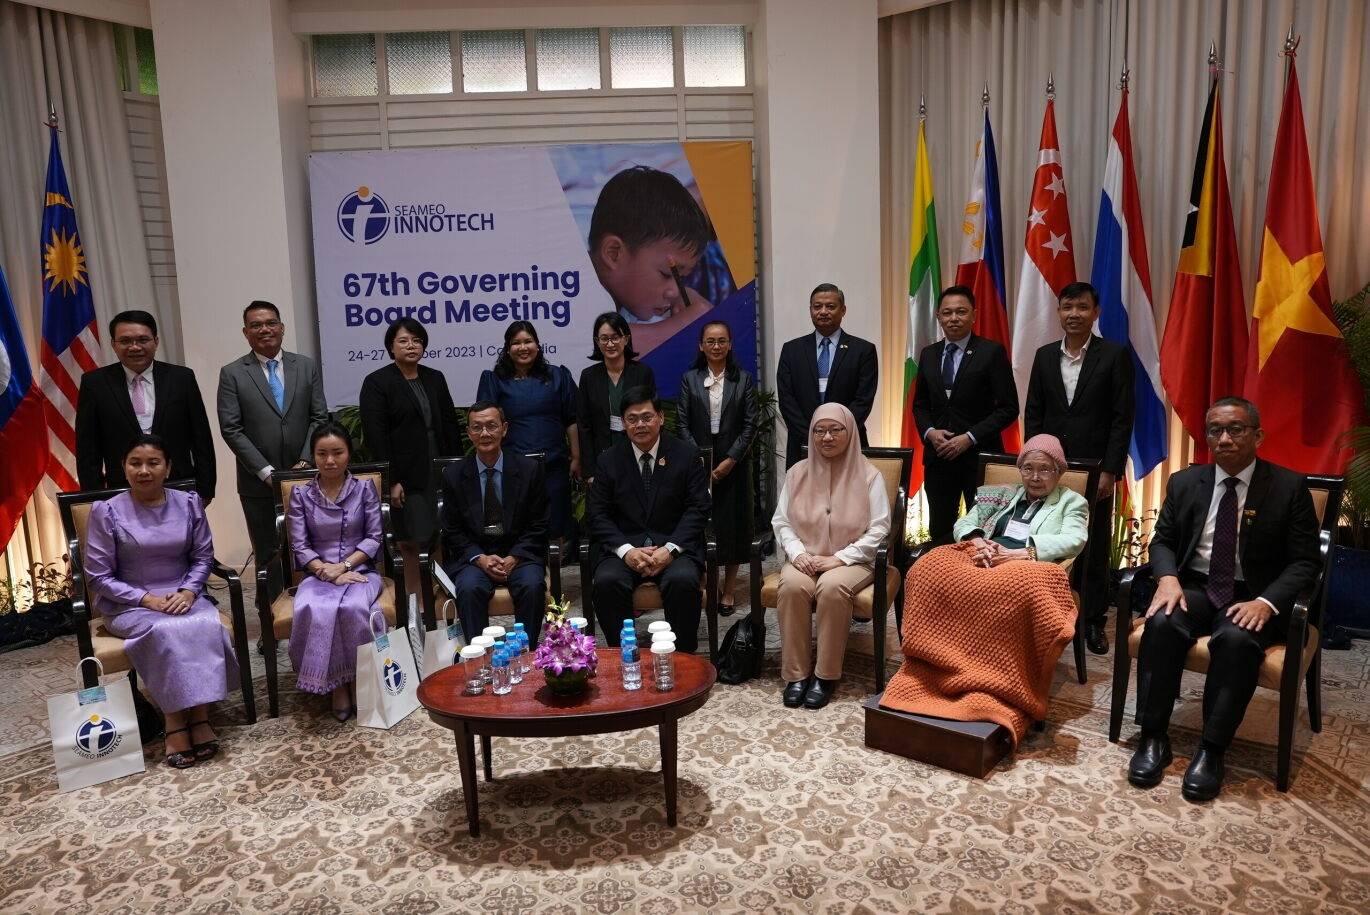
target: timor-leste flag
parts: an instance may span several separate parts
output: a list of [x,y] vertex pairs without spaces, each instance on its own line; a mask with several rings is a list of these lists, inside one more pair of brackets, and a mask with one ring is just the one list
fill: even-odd
[[1340,442],[1344,432],[1363,419],[1362,393],[1343,337],[1333,318],[1296,70],[1292,54],[1271,169],[1259,274],[1254,299],[1247,363],[1246,396],[1259,407],[1266,438],[1261,450],[1264,458],[1304,473],[1342,473],[1351,453]]
[[1195,442],[1195,461],[1206,462],[1209,456],[1204,429],[1206,408],[1218,398],[1237,395],[1246,388],[1247,318],[1223,148],[1220,86],[1215,79],[1210,87],[1197,154],[1185,230],[1160,353],[1160,373],[1163,386],[1182,425]]

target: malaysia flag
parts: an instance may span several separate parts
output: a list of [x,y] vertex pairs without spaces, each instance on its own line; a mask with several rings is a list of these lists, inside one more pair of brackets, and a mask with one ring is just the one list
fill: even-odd
[[1128,91],[1124,89],[1109,145],[1101,197],[1091,280],[1100,295],[1099,331],[1103,337],[1127,346],[1133,358],[1135,379],[1135,415],[1130,450],[1135,478],[1143,478],[1167,457],[1166,411],[1164,406],[1148,256],[1132,150],[1128,114]]

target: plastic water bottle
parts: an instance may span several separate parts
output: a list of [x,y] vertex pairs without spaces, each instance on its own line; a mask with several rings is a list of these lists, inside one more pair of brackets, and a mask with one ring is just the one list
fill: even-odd
[[512,684],[522,683],[524,674],[522,662],[526,637],[522,633],[510,632],[506,638],[506,651],[509,663],[510,679]]
[[623,689],[631,691],[640,690],[642,683],[640,655],[635,634],[626,630],[621,640],[622,673],[623,677]]
[[532,671],[532,650],[529,636],[523,623],[517,621],[514,628],[519,641],[519,648],[518,661],[520,674],[526,674]]
[[497,695],[509,694],[512,690],[512,683],[509,656],[506,650],[499,648],[495,652],[492,662],[492,675],[493,693]]
[[651,650],[653,657],[653,677],[655,686],[658,691],[671,691],[674,686],[674,664],[673,659],[674,645],[672,641],[663,640],[652,643]]

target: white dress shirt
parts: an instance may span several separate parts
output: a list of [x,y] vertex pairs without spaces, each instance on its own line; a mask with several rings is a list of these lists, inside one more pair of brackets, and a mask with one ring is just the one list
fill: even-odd
[[708,394],[710,422],[710,430],[712,434],[718,434],[720,429],[722,404],[726,371],[716,375],[706,369],[706,376],[704,380],[704,385]]
[[[869,508],[871,521],[866,531],[853,543],[837,551],[834,556],[846,565],[869,564],[874,562],[878,546],[886,540],[890,526],[890,507],[883,477],[877,473],[870,484],[868,492]],[[788,515],[789,495],[787,486],[782,488],[772,523],[776,538],[791,563],[802,554],[810,551],[801,540],[793,528]]]
[[[1224,480],[1235,477],[1216,465],[1214,487],[1201,535],[1187,568],[1194,572],[1207,575],[1210,569],[1216,522],[1221,500],[1227,489]],[[1235,562],[1235,581],[1245,581],[1241,565],[1242,518],[1250,484],[1256,464],[1254,460],[1235,476],[1238,481],[1236,488],[1237,512],[1237,554]],[[1269,601],[1257,595],[1256,599],[1261,600],[1278,614],[1278,609]]]
[[[152,426],[156,401],[152,365],[142,373],[134,373],[125,366],[124,370],[131,402],[135,404],[134,412],[140,427],[143,433],[150,433]],[[137,399],[134,393],[136,384],[141,384],[145,409],[146,413],[138,413],[136,406]]]
[[[654,477],[658,469],[657,456],[660,445],[660,437],[656,440],[649,452],[641,450],[635,443],[630,443],[639,475],[641,471],[642,456],[650,455]],[[628,552],[636,548],[632,544],[623,543],[615,551],[620,559],[625,558]],[[684,551],[672,541],[662,545],[674,555],[679,555]]]
[[1073,403],[1079,378],[1085,355],[1093,338],[1092,333],[1075,357],[1068,352],[1064,337],[1061,342],[1060,368],[1068,404]]

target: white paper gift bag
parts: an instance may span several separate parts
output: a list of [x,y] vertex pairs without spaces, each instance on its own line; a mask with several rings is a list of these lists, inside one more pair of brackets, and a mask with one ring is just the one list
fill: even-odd
[[374,639],[357,648],[357,720],[360,725],[388,730],[419,707],[417,688],[419,679],[407,633],[400,630],[386,630],[383,615],[373,610],[370,621]]
[[[126,676],[106,685],[100,685],[51,697],[47,700],[52,743],[60,792],[68,791],[107,781],[146,770],[130,682]],[[87,657],[77,665],[78,685],[81,666],[87,662],[94,662],[103,678],[103,666],[97,658]]]
[[436,628],[427,632],[424,637],[423,652],[422,677],[426,679],[438,671],[459,662],[459,652],[465,644],[460,623],[456,616],[454,601],[448,599],[443,602],[443,613]]

